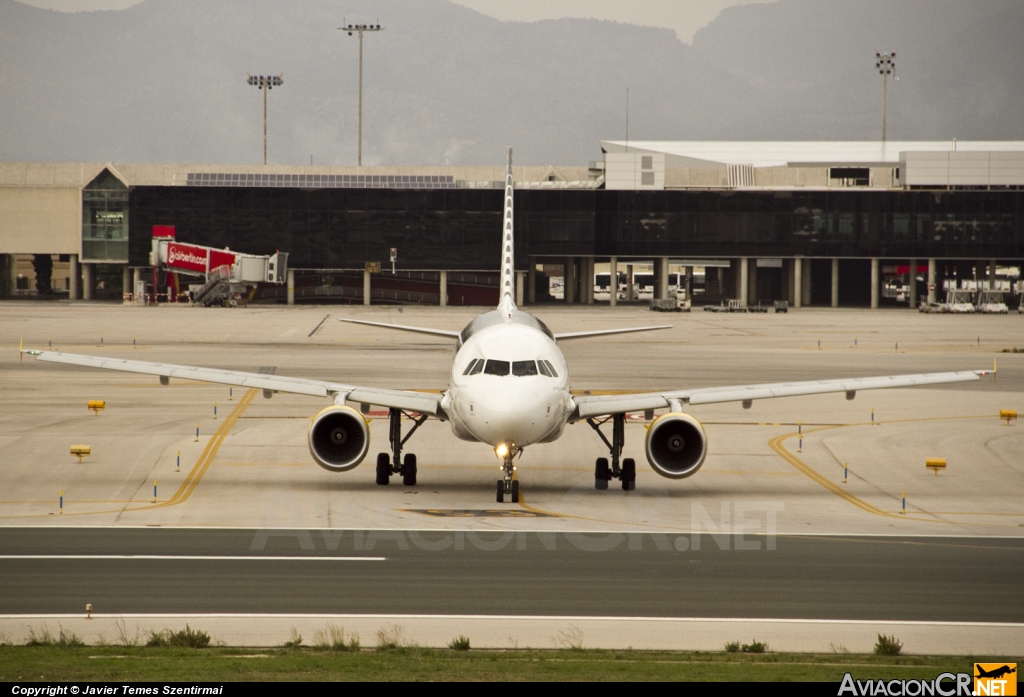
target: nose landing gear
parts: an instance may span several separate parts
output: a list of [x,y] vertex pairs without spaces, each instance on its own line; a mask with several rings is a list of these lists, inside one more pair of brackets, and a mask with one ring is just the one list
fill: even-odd
[[[404,486],[415,486],[417,482],[417,462],[416,455],[411,453],[402,456],[402,448],[405,443],[428,417],[425,413],[417,416],[392,407],[389,411],[389,423],[390,429],[389,438],[392,449],[392,455],[384,452],[378,454],[376,465],[376,485],[389,485],[391,474],[401,474]],[[401,432],[401,418],[403,414],[415,423],[403,439]]]
[[513,463],[514,458],[522,452],[522,448],[510,449],[504,457],[502,467],[504,474],[504,479],[496,481],[496,501],[503,504],[505,496],[510,496],[511,503],[518,503],[520,498],[519,487],[519,481],[513,479],[513,474],[515,470]]
[[[625,414],[614,414],[603,419],[588,418],[587,422],[596,432],[609,449],[611,460],[610,464],[608,458],[597,458],[595,465],[595,490],[607,490],[609,482],[612,478],[620,479],[623,491],[631,491],[635,489],[636,470],[634,458],[626,458],[622,460],[620,465],[620,457],[624,447],[624,428]],[[612,442],[608,441],[600,427],[608,421],[612,421],[613,427]]]

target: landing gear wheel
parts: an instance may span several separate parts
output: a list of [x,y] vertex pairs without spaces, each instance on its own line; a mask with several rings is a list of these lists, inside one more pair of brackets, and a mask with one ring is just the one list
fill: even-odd
[[415,454],[406,454],[403,459],[402,472],[404,486],[415,486],[417,478],[417,460]]
[[597,458],[595,466],[595,490],[607,490],[611,476],[608,458]]
[[503,480],[498,480],[496,484],[496,499],[497,503],[504,503],[504,498],[505,488]]
[[622,487],[623,491],[630,491],[635,490],[636,467],[634,458],[627,458],[623,460],[621,477]]
[[511,484],[511,499],[512,503],[519,503],[520,495],[520,484],[518,480],[513,480]]
[[387,453],[379,453],[377,457],[376,468],[376,485],[388,485],[390,480],[391,470],[390,455]]

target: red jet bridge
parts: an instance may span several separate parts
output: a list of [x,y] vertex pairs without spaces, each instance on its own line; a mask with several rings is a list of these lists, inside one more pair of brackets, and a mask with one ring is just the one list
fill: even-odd
[[286,282],[288,253],[278,252],[272,255],[253,255],[176,241],[173,227],[155,225],[152,243],[151,261],[155,277],[159,269],[202,277],[205,282],[188,285],[192,303],[205,306],[230,304],[235,297],[246,293],[258,283],[282,284]]

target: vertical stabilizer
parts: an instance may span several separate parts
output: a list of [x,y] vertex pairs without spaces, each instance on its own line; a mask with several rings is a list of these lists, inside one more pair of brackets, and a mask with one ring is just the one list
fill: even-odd
[[507,308],[509,310],[515,309],[514,236],[513,211],[512,146],[508,147],[508,160],[505,181],[503,222],[502,255],[500,283],[499,309]]

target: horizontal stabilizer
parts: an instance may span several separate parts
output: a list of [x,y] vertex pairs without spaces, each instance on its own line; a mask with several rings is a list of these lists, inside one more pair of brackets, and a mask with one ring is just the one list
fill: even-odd
[[339,321],[404,331],[445,337],[455,339],[460,338],[461,332],[457,331],[418,327],[353,319],[339,318]]
[[671,328],[671,325],[654,326],[601,330],[561,333],[553,335],[557,342],[572,339],[576,339],[618,334],[649,331],[665,329]]

